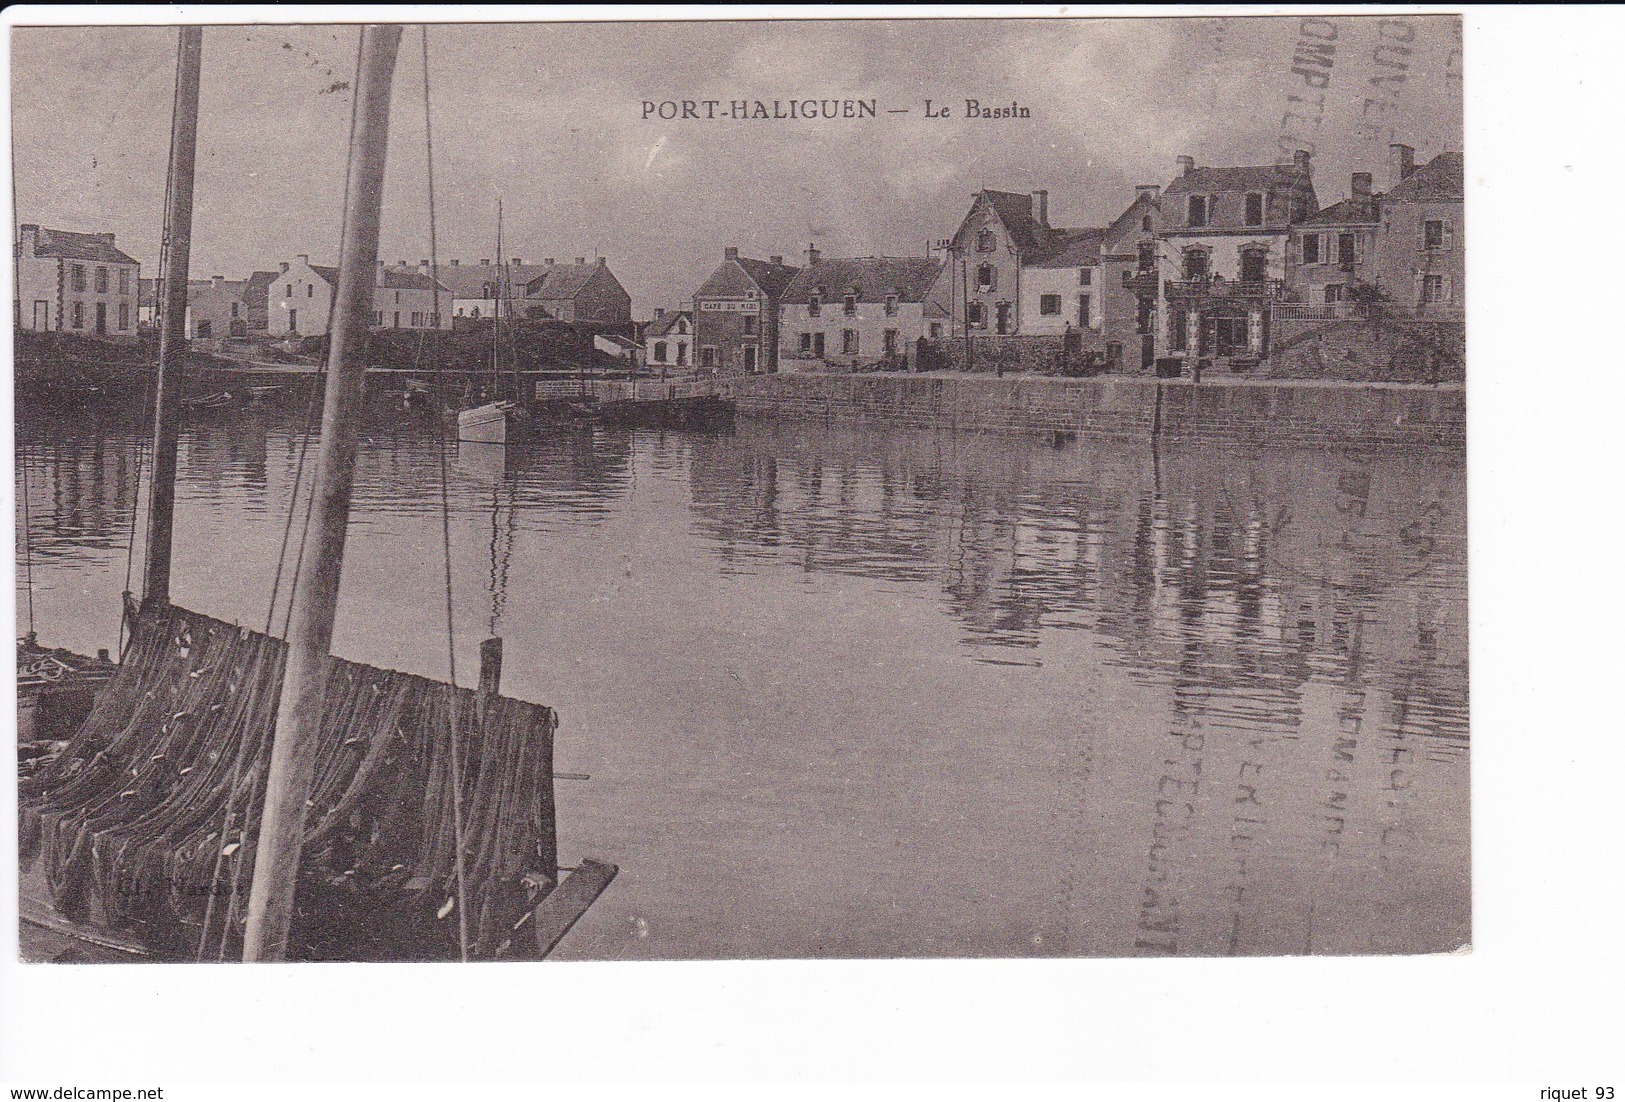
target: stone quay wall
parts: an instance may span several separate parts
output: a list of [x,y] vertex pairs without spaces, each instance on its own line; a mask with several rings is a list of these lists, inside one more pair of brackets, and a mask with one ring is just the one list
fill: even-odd
[[733,400],[738,416],[871,424],[947,430],[1151,439],[1243,441],[1260,445],[1299,446],[1333,443],[1392,446],[1465,446],[1465,400],[1461,385],[1343,384],[1316,381],[1174,380],[1105,376],[1084,379],[892,374],[794,374],[719,380],[719,396]]

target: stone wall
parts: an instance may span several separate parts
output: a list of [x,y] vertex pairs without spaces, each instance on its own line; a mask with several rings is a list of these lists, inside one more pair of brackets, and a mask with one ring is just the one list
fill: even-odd
[[1465,445],[1464,391],[1460,386],[1344,385],[1308,382],[1227,381],[1202,383],[1109,376],[1085,379],[948,375],[824,375],[802,374],[721,380],[721,396],[733,399],[739,416],[789,418],[812,421],[869,423],[901,427],[1042,434],[1067,433],[1108,437],[1246,441],[1262,445],[1308,445],[1337,442],[1384,446]]

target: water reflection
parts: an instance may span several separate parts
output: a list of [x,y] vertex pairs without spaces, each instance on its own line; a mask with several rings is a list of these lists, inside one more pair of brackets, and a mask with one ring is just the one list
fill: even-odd
[[[726,435],[561,428],[527,450],[447,452],[459,661],[489,632],[509,638],[508,690],[562,708],[561,768],[591,771],[594,781],[560,793],[567,845],[623,863],[627,874],[573,934],[565,953],[584,957],[1163,954],[1440,951],[1469,938],[1465,486],[1461,456],[1088,443],[1056,448],[1008,438],[746,423]],[[445,642],[432,597],[440,583],[440,452],[432,424],[379,409],[363,442],[336,650],[359,659],[444,677]],[[263,619],[304,440],[298,410],[211,413],[185,434],[179,514],[181,598],[218,615]],[[70,646],[114,630],[141,438],[116,426],[33,420],[18,426],[31,508],[37,608]]]

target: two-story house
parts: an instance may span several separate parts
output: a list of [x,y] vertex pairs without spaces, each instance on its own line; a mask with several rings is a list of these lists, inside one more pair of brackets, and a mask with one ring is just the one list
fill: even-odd
[[1021,330],[1024,266],[1053,251],[1064,231],[1055,231],[1048,224],[1048,191],[1040,190],[1025,194],[984,189],[975,195],[972,205],[947,246],[952,259],[940,277],[954,286],[937,294],[950,302],[954,312],[951,322],[951,333],[1014,335]]
[[1414,150],[1398,143],[1390,148],[1389,187],[1381,202],[1381,229],[1376,242],[1375,278],[1379,288],[1388,296],[1389,308],[1420,317],[1457,321],[1465,315],[1464,201],[1464,161],[1461,152],[1443,152],[1421,167],[1414,164]]
[[117,248],[113,233],[83,233],[42,228],[36,224],[21,224],[16,250],[15,318],[19,328],[35,331],[58,330],[107,337],[132,337],[136,335],[140,280],[140,263]]
[[245,295],[248,285],[246,280],[228,280],[217,274],[208,280],[189,281],[185,325],[185,334],[188,340],[233,337],[249,336],[249,310]]
[[739,256],[737,247],[727,246],[721,263],[694,294],[695,343],[699,367],[723,375],[770,373],[778,370],[779,308],[784,294],[800,269],[785,264],[782,256],[772,256],[766,261]]
[[1352,173],[1350,197],[1323,209],[1292,229],[1287,270],[1289,297],[1295,301],[1277,304],[1273,315],[1282,320],[1338,320],[1352,315],[1355,305],[1350,296],[1351,290],[1361,285],[1376,285],[1377,238],[1380,230],[1382,197],[1373,193],[1371,173]]
[[942,269],[942,262],[932,257],[823,258],[817,249],[808,249],[808,264],[795,276],[784,293],[780,309],[778,369],[784,371],[872,365],[901,370],[915,366],[918,341],[926,334],[925,302]]
[[336,267],[311,264],[308,254],[298,254],[294,261],[279,263],[279,272],[268,288],[268,332],[274,336],[318,336],[327,332],[334,297],[337,288],[339,273]]
[[668,310],[656,307],[653,318],[644,330],[645,364],[652,369],[669,370],[674,368],[687,369],[693,364],[693,346],[694,328],[692,311],[687,309]]
[[1292,226],[1305,221],[1320,209],[1313,188],[1310,154],[1300,149],[1291,164],[1231,167],[1198,167],[1192,157],[1180,156],[1177,177],[1161,192],[1161,245],[1158,258],[1163,287],[1158,354],[1187,361],[1198,359],[1237,366],[1256,361],[1267,353],[1269,308],[1282,296]]
[[1107,231],[1103,227],[1068,232],[1060,241],[1035,256],[1022,268],[1018,331],[1029,336],[1059,336],[1072,338],[1069,352],[1099,346],[1104,314],[1102,295],[1102,247]]
[[428,265],[424,263],[422,272],[380,267],[373,291],[374,327],[388,329],[448,329],[452,327],[451,309],[452,291],[428,274]]
[[585,257],[576,257],[573,264],[555,264],[551,258],[544,263],[545,271],[527,280],[523,286],[522,302],[516,297],[515,308],[523,316],[548,318],[578,325],[587,325],[597,328],[621,328],[631,333],[631,297],[611,271],[605,257],[598,257],[590,264]]
[[1161,289],[1160,273],[1161,231],[1161,189],[1159,185],[1137,185],[1135,200],[1105,229],[1101,247],[1101,285],[1099,291],[1102,314],[1101,340],[1106,368],[1115,371],[1148,372],[1154,368],[1156,323]]

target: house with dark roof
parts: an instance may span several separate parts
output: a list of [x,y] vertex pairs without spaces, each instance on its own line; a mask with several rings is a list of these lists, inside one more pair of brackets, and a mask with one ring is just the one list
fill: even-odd
[[[1102,318],[1099,346],[1108,370],[1128,370],[1143,373],[1153,369],[1158,311],[1161,294],[1162,210],[1160,185],[1137,184],[1135,199],[1105,228],[1101,248],[1100,294]],[[1083,345],[1088,349],[1092,342],[1086,340]]]
[[15,252],[17,283],[14,302],[14,318],[19,328],[36,331],[67,331],[106,337],[135,337],[139,306],[140,263],[116,247],[114,233],[85,233],[44,228],[36,224],[21,224]]
[[721,375],[760,374],[778,370],[779,308],[783,295],[800,269],[785,264],[782,256],[775,255],[764,261],[740,256],[736,246],[725,247],[723,260],[693,295],[698,366]]
[[338,269],[332,266],[311,264],[308,254],[298,254],[294,261],[280,263],[278,272],[269,285],[267,302],[268,332],[273,336],[318,336],[327,332],[338,281]]
[[205,280],[191,280],[188,284],[187,307],[185,322],[185,335],[188,340],[249,336],[248,306],[245,297],[247,280],[229,280],[217,275]]
[[1022,267],[1018,332],[1035,336],[1077,335],[1074,345],[1081,341],[1084,334],[1098,334],[1103,324],[1103,303],[1100,293],[1102,247],[1107,230],[1102,227],[1066,231],[1055,234],[1048,248],[1034,251]]
[[1373,192],[1371,173],[1352,173],[1349,197],[1327,206],[1293,227],[1287,255],[1288,298],[1272,310],[1273,319],[1286,321],[1335,321],[1351,316],[1356,307],[1349,292],[1358,285],[1378,283],[1376,265],[1382,196]]
[[669,311],[663,308],[655,308],[653,319],[644,326],[645,363],[651,368],[669,369],[674,367],[687,368],[694,363],[693,352],[694,324],[692,310],[681,308]]
[[450,289],[425,272],[380,268],[373,292],[374,327],[390,329],[448,329],[452,327],[452,317],[449,312],[453,300]]
[[952,304],[950,335],[979,334],[1014,335],[1022,330],[1023,268],[1056,252],[1075,231],[1053,229],[1048,221],[1048,191],[1040,190],[1025,194],[983,189],[973,197],[973,202],[947,247],[954,263],[944,268],[943,279],[954,283],[943,296]]
[[816,248],[808,248],[807,263],[791,281],[783,294],[780,307],[778,367],[780,371],[818,370],[830,367],[881,366],[902,370],[914,367],[918,341],[926,335],[925,303],[942,270],[942,261],[932,257],[890,257],[824,258]]
[[[590,263],[583,256],[563,265],[551,257],[536,265],[515,257],[494,263],[488,257],[469,264],[454,258],[440,265],[434,275],[452,296],[447,310],[450,317],[474,320],[502,315],[504,294],[510,301],[515,317],[546,318],[604,328],[631,326],[631,299],[602,256]],[[415,267],[400,259],[387,270],[429,273],[429,260],[419,260]]]
[[1313,186],[1310,153],[1299,150],[1290,164],[1202,168],[1189,156],[1178,157],[1178,174],[1161,193],[1160,272],[1163,284],[1163,324],[1141,350],[1142,367],[1149,367],[1152,357],[1243,366],[1267,354],[1269,310],[1283,292],[1292,227],[1307,220],[1319,210]]
[[1464,209],[1464,160],[1461,152],[1442,152],[1424,165],[1415,165],[1413,148],[1397,143],[1390,148],[1388,189],[1381,199],[1381,229],[1377,236],[1375,282],[1388,297],[1388,307],[1419,316],[1458,321],[1464,317],[1465,302]]

